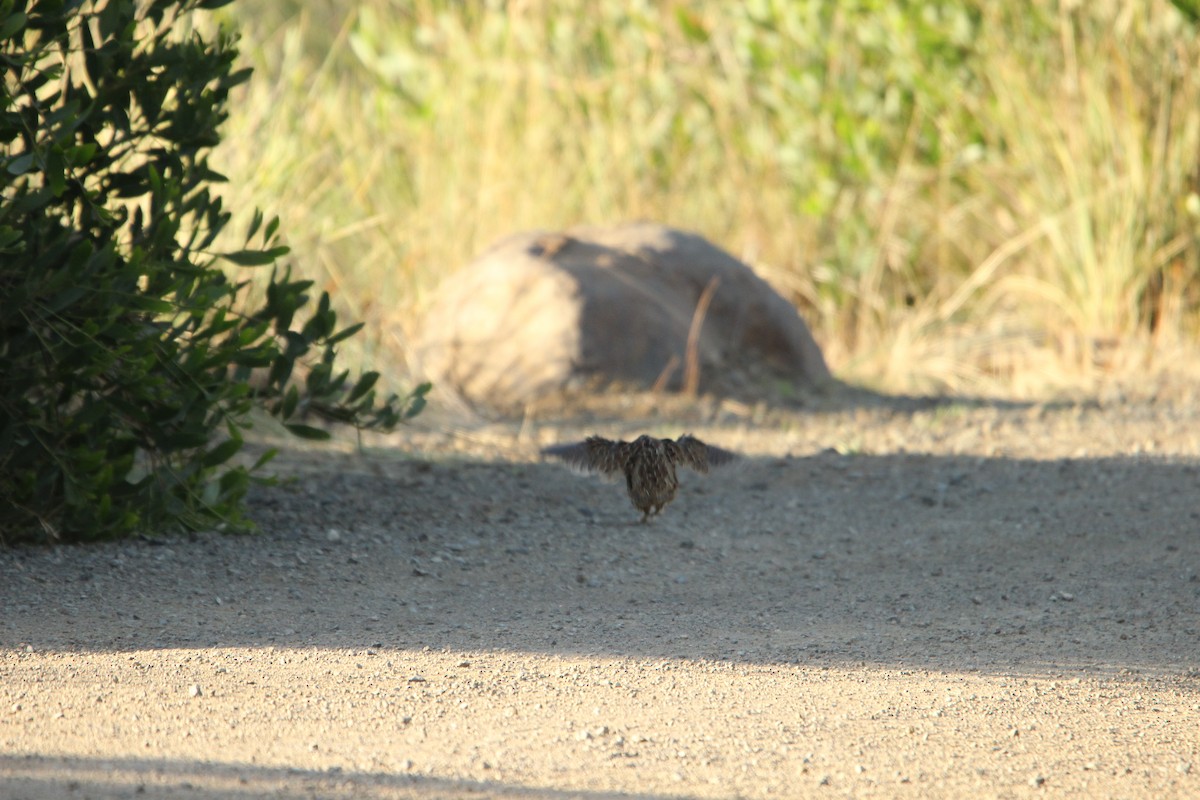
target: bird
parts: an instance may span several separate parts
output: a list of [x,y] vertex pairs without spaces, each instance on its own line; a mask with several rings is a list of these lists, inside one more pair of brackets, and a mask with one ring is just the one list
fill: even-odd
[[679,484],[676,473],[676,466],[688,467],[704,475],[712,467],[722,466],[739,458],[736,453],[706,444],[688,433],[674,440],[642,435],[632,442],[611,440],[595,435],[588,437],[585,441],[548,447],[542,450],[543,455],[559,459],[571,467],[584,472],[611,475],[623,472],[631,502],[643,515],[640,521],[644,523],[652,516],[659,514],[674,498]]

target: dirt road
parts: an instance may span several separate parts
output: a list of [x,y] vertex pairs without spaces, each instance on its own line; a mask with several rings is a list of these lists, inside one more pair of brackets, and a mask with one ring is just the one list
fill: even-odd
[[[288,452],[281,462],[296,481],[254,495],[261,537],[207,535],[80,548],[0,550],[0,797],[81,798],[786,797],[1200,797],[1200,402],[1184,391],[1172,397],[1079,404],[836,402],[783,413],[730,404],[641,408],[564,423],[465,425],[448,434],[411,429],[358,453]],[[642,527],[619,486],[581,477],[537,459],[537,447],[590,433],[678,435],[686,430],[747,455],[738,465],[704,478],[683,472],[681,494],[660,519]]]

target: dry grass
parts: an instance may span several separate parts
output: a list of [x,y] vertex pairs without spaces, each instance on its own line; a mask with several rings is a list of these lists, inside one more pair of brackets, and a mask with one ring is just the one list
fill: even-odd
[[432,0],[296,3],[245,2],[235,5],[248,34],[243,50],[259,71],[231,120],[222,150],[233,206],[281,214],[298,269],[334,292],[344,312],[369,324],[357,355],[399,373],[426,292],[495,239],[521,229],[650,219],[698,231],[751,264],[800,308],[839,376],[888,389],[1031,395],[1158,368],[1195,338],[1199,319],[1195,230],[1200,209],[1200,50],[1195,31],[1165,2],[894,3],[876,12],[850,4],[797,2],[754,16],[753,6],[598,3],[467,5]]

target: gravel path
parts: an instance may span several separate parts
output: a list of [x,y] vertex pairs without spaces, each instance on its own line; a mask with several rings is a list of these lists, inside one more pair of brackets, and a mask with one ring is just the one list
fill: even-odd
[[[829,401],[800,411],[654,401],[583,412],[568,423],[450,424],[436,418],[356,452],[346,446],[284,453],[279,466],[294,480],[255,492],[252,510],[265,531],[257,537],[194,536],[88,547],[0,551],[0,797],[38,798],[808,797],[1200,797],[1200,403],[1182,390],[1171,397],[1061,405]],[[621,487],[538,461],[537,447],[591,433],[677,435],[687,430],[748,458],[706,478],[684,472],[679,496],[660,518],[643,527]]]

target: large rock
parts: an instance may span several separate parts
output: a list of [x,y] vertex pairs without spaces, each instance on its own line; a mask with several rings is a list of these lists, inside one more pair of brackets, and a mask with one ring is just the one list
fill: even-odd
[[683,389],[751,397],[768,382],[807,385],[828,381],[829,373],[820,350],[794,308],[745,265],[697,235],[653,224],[632,224],[609,228],[576,228],[562,233],[526,232],[501,241],[439,287],[428,310],[415,351],[419,369],[436,382],[475,403],[495,408],[512,408],[556,392],[602,387]]

